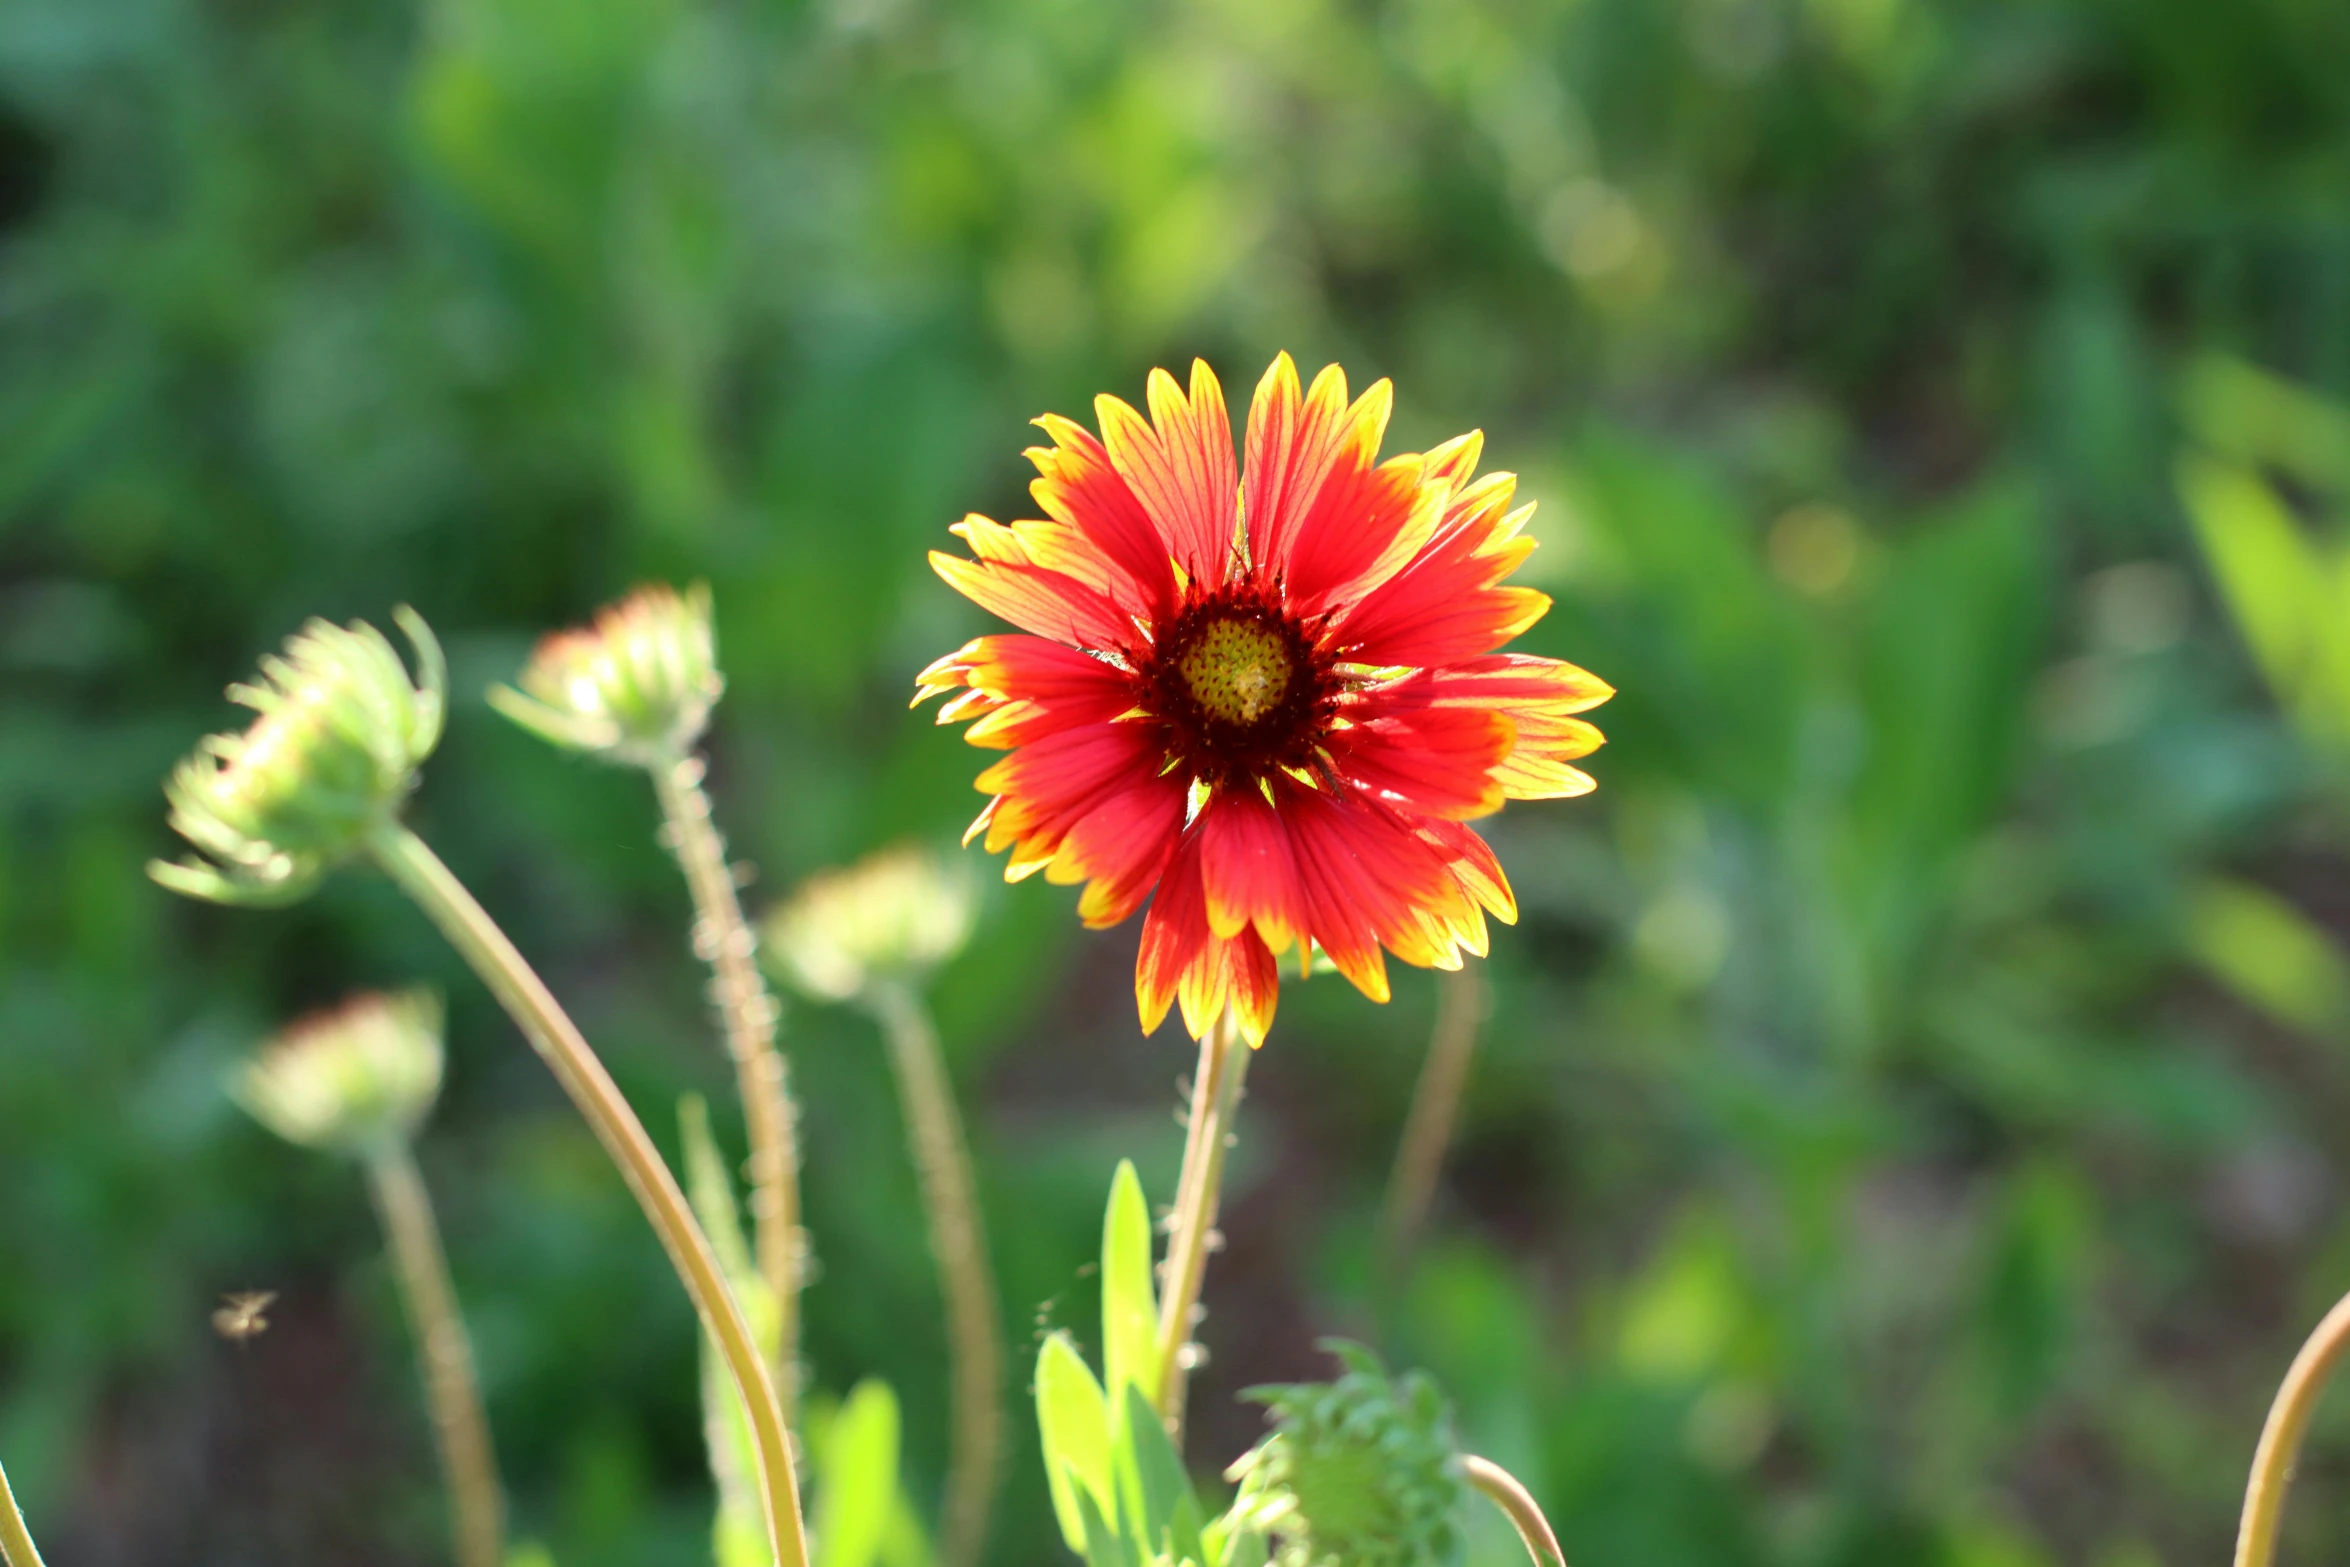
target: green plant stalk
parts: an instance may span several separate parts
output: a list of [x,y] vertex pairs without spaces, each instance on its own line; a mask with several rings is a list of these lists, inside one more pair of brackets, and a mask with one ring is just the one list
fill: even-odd
[[1238,1017],[1229,1007],[1201,1040],[1201,1053],[1193,1084],[1186,1145],[1164,1270],[1162,1300],[1156,1348],[1160,1413],[1180,1454],[1192,1331],[1196,1324],[1207,1256],[1214,1246],[1223,1172],[1251,1049],[1240,1042]]
[[1489,1460],[1473,1455],[1462,1455],[1463,1473],[1469,1484],[1496,1505],[1513,1523],[1537,1567],[1566,1567],[1562,1551],[1548,1521],[1529,1492],[1515,1477]]
[[4,1469],[0,1469],[0,1561],[5,1561],[8,1567],[43,1567],[42,1560],[9,1486]]
[[665,1248],[706,1330],[717,1344],[744,1402],[757,1456],[766,1527],[778,1567],[808,1567],[807,1541],[794,1474],[791,1439],[756,1341],[683,1192],[599,1058],[527,962],[449,870],[415,834],[394,821],[371,833],[368,846],[379,863],[426,913],[493,992],[559,1080],[620,1170]]
[[695,948],[713,968],[712,992],[736,1073],[750,1149],[748,1168],[756,1263],[777,1304],[776,1342],[770,1349],[770,1371],[786,1425],[795,1419],[800,1380],[798,1299],[804,1261],[796,1109],[790,1094],[787,1060],[776,1043],[781,1007],[766,987],[755,959],[756,936],[743,915],[737,888],[703,783],[702,760],[688,756],[651,769],[664,818],[664,836],[684,871],[696,912]]
[[907,984],[877,983],[869,998],[887,1039],[905,1119],[910,1152],[920,1180],[933,1250],[938,1264],[952,1366],[950,1464],[941,1516],[940,1567],[972,1567],[981,1554],[1001,1469],[1005,1414],[1003,1406],[1004,1354],[995,1288],[970,1153],[934,1027],[919,997]]
[[2258,1442],[2247,1489],[2234,1559],[2235,1567],[2269,1567],[2275,1556],[2285,1502],[2301,1443],[2322,1394],[2345,1351],[2350,1349],[2350,1294],[2332,1308],[2300,1349],[2277,1393]]
[[1431,1204],[1444,1159],[1457,1125],[1459,1107],[1472,1062],[1485,998],[1482,978],[1478,968],[1466,966],[1439,981],[1439,1011],[1399,1144],[1383,1215],[1383,1249],[1388,1267],[1399,1272],[1412,1251]]
[[437,1448],[450,1498],[456,1567],[498,1567],[504,1558],[504,1504],[472,1353],[427,1190],[408,1145],[394,1142],[369,1157],[366,1166],[372,1193],[387,1237],[401,1296],[415,1336]]

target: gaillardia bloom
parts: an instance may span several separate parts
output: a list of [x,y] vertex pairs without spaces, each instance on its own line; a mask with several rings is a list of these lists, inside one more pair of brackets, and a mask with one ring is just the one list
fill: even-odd
[[991,852],[1011,848],[1007,876],[1086,884],[1078,909],[1090,927],[1116,925],[1150,900],[1136,974],[1143,1027],[1155,1030],[1174,1001],[1196,1037],[1230,1004],[1251,1042],[1261,1042],[1277,1000],[1277,956],[1291,950],[1309,967],[1314,947],[1374,1001],[1389,995],[1381,948],[1414,965],[1458,968],[1462,951],[1486,952],[1485,913],[1514,922],[1515,902],[1496,857],[1468,823],[1513,799],[1577,796],[1594,786],[1572,763],[1602,743],[1580,714],[1613,694],[1603,681],[1563,661],[1494,652],[1541,617],[1550,599],[1504,581],[1533,549],[1509,473],[1473,478],[1481,435],[1378,462],[1392,391],[1383,380],[1350,403],[1342,371],[1326,367],[1305,393],[1286,354],[1260,381],[1246,426],[1246,473],[1238,472],[1224,395],[1206,364],[1195,362],[1188,396],[1163,369],[1148,380],[1149,420],[1115,397],[1096,399],[1102,438],[1057,415],[1037,420],[1055,444],[1027,451],[1041,475],[1030,488],[1049,519],[1002,524],[974,515],[954,527],[977,559],[932,552],[935,569],[971,600],[1032,634],[983,636],[922,672],[916,699],[959,688],[938,721],[972,720],[970,742],[1012,752],[976,780],[993,798],[971,827]]

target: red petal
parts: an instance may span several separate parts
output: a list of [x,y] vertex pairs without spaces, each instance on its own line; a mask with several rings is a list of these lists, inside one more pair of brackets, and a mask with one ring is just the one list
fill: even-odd
[[1002,797],[987,827],[986,847],[992,854],[1016,843],[1021,849],[1006,874],[1016,876],[1043,867],[1071,826],[1131,777],[1156,777],[1164,754],[1164,740],[1152,724],[1105,723],[1064,731],[1014,751],[979,774],[975,787]]
[[1343,612],[1325,636],[1325,645],[1358,661],[1378,666],[1426,666],[1453,662],[1487,652],[1531,626],[1548,609],[1549,597],[1533,590],[1498,586],[1532,551],[1535,541],[1519,536],[1528,509],[1503,513],[1515,482],[1509,475],[1492,475],[1453,501],[1445,524],[1416,559]]
[[1344,777],[1406,812],[1457,819],[1486,815],[1500,808],[1506,795],[1493,774],[1511,754],[1516,743],[1515,725],[1502,713],[1474,708],[1439,708],[1405,702],[1381,705],[1392,688],[1364,693],[1344,710],[1356,723],[1333,731],[1325,742],[1335,768]]
[[1224,584],[1238,534],[1236,510],[1238,485],[1229,416],[1219,384],[1204,361],[1194,360],[1188,400],[1169,374],[1155,368],[1148,380],[1149,422],[1122,400],[1105,395],[1095,401],[1109,458],[1145,509],[1179,565],[1194,583],[1211,590]]
[[966,735],[971,744],[1000,748],[1020,746],[1068,728],[1107,722],[1131,710],[1136,699],[1130,677],[1118,668],[1090,655],[1038,636],[1002,635],[978,639],[924,671],[918,682],[924,692],[943,689],[958,681],[971,687],[940,710],[940,724],[976,717]]
[[1209,925],[1201,869],[1200,834],[1187,832],[1169,863],[1144,924],[1136,974],[1138,1008],[1145,1033],[1156,1031],[1172,1003],[1180,1003],[1186,1028],[1196,1039],[1215,1023],[1228,1003],[1237,1011],[1242,1030],[1252,1045],[1262,1044],[1277,1003],[1278,973],[1271,953],[1252,929],[1228,939],[1216,936]]
[[1567,797],[1589,792],[1594,785],[1589,776],[1565,764],[1597,749],[1604,739],[1597,727],[1572,715],[1603,703],[1614,692],[1605,682],[1576,666],[1555,660],[1518,655],[1498,655],[1427,670],[1364,695],[1364,702],[1400,707],[1490,711],[1506,716],[1515,728],[1515,744],[1493,777],[1507,797],[1525,799]]
[[1379,944],[1415,966],[1458,967],[1458,949],[1484,950],[1484,926],[1476,905],[1435,845],[1388,809],[1354,791],[1336,798],[1293,784],[1279,794],[1308,908],[1312,933],[1337,966],[1371,999],[1385,1001],[1388,991]]
[[1080,918],[1091,928],[1108,928],[1131,916],[1154,886],[1183,828],[1187,787],[1179,777],[1148,777],[1108,795],[1069,828],[1046,872],[1047,880],[1060,884],[1089,883],[1079,902]]
[[1294,540],[1339,450],[1347,403],[1344,373],[1336,364],[1324,368],[1302,400],[1294,362],[1284,353],[1278,355],[1256,389],[1248,422],[1243,507],[1249,554],[1254,561],[1278,573],[1287,563]]
[[1040,471],[1030,491],[1049,516],[1081,532],[1124,577],[1131,595],[1130,607],[1148,619],[1162,619],[1173,607],[1177,587],[1171,563],[1172,540],[1158,527],[1094,435],[1073,421],[1050,413],[1035,420],[1057,443],[1053,448],[1033,447],[1025,453]]
[[1007,561],[971,561],[932,550],[929,561],[944,580],[980,606],[1023,629],[1074,646],[1110,649],[1127,645],[1136,638],[1132,623],[1107,596],[1064,574]]
[[1304,904],[1285,828],[1273,807],[1254,791],[1220,791],[1203,809],[1194,829],[1201,841],[1202,871],[1208,922],[1216,936],[1231,938],[1252,926],[1272,951],[1288,951],[1305,925]]

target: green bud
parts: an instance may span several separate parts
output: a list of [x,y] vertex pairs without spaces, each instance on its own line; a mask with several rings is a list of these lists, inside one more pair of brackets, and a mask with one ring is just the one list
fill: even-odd
[[542,639],[519,679],[520,689],[498,686],[489,692],[490,703],[511,720],[558,746],[641,767],[656,767],[683,757],[697,744],[725,684],[716,664],[708,588],[699,583],[682,595],[666,585],[646,585],[598,613],[592,626],[553,633]]
[[1392,1380],[1376,1356],[1360,1346],[1329,1339],[1323,1343],[1347,1368],[1337,1381],[1253,1388],[1246,1396],[1268,1405],[1276,1425],[1271,1434],[1227,1472],[1242,1487],[1232,1512],[1236,1524],[1274,1537],[1277,1567],[1451,1567],[1465,1547],[1459,1518],[1468,1493],[1448,1411],[1434,1382],[1417,1372]]
[[414,784],[416,768],[440,739],[446,704],[446,672],[439,646],[421,618],[403,605],[393,615],[415,649],[420,685],[379,631],[361,621],[341,628],[315,618],[286,643],[283,655],[262,658],[260,683],[231,686],[228,695],[260,715],[243,733],[210,735],[174,770],[165,785],[172,827],[205,856],[177,863],[151,862],[149,874],[168,889],[222,903],[282,904],[304,897],[340,861],[359,849],[369,834],[395,817]]
[[821,1001],[845,1001],[864,995],[876,981],[917,981],[961,949],[971,930],[975,898],[970,881],[925,849],[908,845],[882,851],[851,867],[817,875],[765,920],[762,945],[782,977],[802,992]]
[[362,1157],[410,1138],[439,1092],[443,1069],[442,1008],[437,996],[423,989],[394,993],[359,993],[337,1007],[300,1018],[277,1035],[232,1078],[231,1094],[269,1130],[297,1145]]

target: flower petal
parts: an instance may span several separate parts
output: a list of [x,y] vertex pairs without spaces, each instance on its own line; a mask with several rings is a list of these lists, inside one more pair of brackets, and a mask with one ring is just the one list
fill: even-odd
[[1595,751],[1605,740],[1597,727],[1573,715],[1601,704],[1614,693],[1611,687],[1587,671],[1561,661],[1522,655],[1495,655],[1423,671],[1364,695],[1394,708],[1477,709],[1505,715],[1515,728],[1515,744],[1493,776],[1508,799],[1561,798],[1587,793],[1595,786],[1589,776],[1565,764]]
[[1550,598],[1534,590],[1498,586],[1532,551],[1535,541],[1521,535],[1530,507],[1504,513],[1514,487],[1514,476],[1496,473],[1451,500],[1445,521],[1423,551],[1393,576],[1341,611],[1325,636],[1325,647],[1371,665],[1419,667],[1447,663],[1485,653],[1529,628],[1548,609]]
[[1340,366],[1328,365],[1317,375],[1310,392],[1301,399],[1295,366],[1286,353],[1279,354],[1256,388],[1247,429],[1243,505],[1249,555],[1253,561],[1278,576],[1287,566],[1295,537],[1339,452],[1348,414],[1346,381]]
[[1139,908],[1159,878],[1184,826],[1187,786],[1180,776],[1146,777],[1107,795],[1068,829],[1046,871],[1047,880],[1059,884],[1089,883],[1079,902],[1079,915],[1087,927],[1101,929],[1121,923]]
[[1018,846],[1006,877],[1013,880],[1042,868],[1058,849],[1067,831],[1130,778],[1157,776],[1164,754],[1164,738],[1153,724],[1103,723],[1063,731],[1016,750],[981,772],[975,786],[1000,798],[986,826],[986,849],[991,853]]
[[1113,720],[1133,708],[1135,697],[1131,677],[1111,664],[1065,645],[1036,636],[1002,635],[978,638],[925,669],[917,680],[917,700],[960,685],[968,687],[942,706],[937,721],[942,724],[975,718],[965,738],[974,745],[1003,749],[1027,744],[1064,729]]
[[1210,928],[1217,936],[1231,938],[1252,927],[1273,952],[1286,951],[1297,942],[1305,924],[1305,910],[1287,834],[1278,814],[1258,791],[1243,789],[1219,791],[1202,810],[1193,831],[1200,837],[1205,906]]
[[974,514],[951,529],[969,543],[979,558],[973,561],[932,550],[929,561],[942,578],[980,606],[1023,629],[1074,646],[1110,649],[1129,646],[1138,639],[1133,621],[1100,586],[1035,562],[1018,531]]
[[1271,952],[1252,929],[1230,938],[1218,937],[1209,926],[1201,870],[1201,836],[1187,832],[1168,865],[1144,923],[1136,973],[1138,1010],[1145,1033],[1156,1031],[1172,1003],[1179,1003],[1187,1030],[1197,1039],[1212,1027],[1228,1003],[1236,1010],[1244,1036],[1254,1045],[1261,1044],[1271,1024],[1278,998],[1278,974]]
[[1153,369],[1148,381],[1149,422],[1122,400],[1105,395],[1095,401],[1109,459],[1148,514],[1190,581],[1212,590],[1224,585],[1238,536],[1238,484],[1229,416],[1220,385],[1204,361],[1194,360],[1189,399],[1165,370]]
[[1176,585],[1171,559],[1174,546],[1115,467],[1101,442],[1078,423],[1049,413],[1035,420],[1055,441],[1053,448],[1031,447],[1025,452],[1041,475],[1031,485],[1031,493],[1050,517],[1082,533],[1121,574],[1128,588],[1120,600],[1149,620],[1161,619],[1174,608]]
[[1337,773],[1407,813],[1458,819],[1487,815],[1501,807],[1506,793],[1495,775],[1517,745],[1515,724],[1500,712],[1475,708],[1442,708],[1408,701],[1382,703],[1394,687],[1364,693],[1342,710],[1356,719],[1352,726],[1335,730],[1324,741]]

